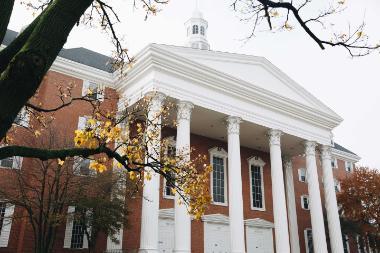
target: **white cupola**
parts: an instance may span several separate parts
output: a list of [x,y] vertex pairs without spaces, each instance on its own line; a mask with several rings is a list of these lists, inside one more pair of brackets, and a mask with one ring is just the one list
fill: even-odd
[[192,15],[192,16],[185,24],[186,29],[187,33],[187,39],[186,46],[191,47],[197,49],[209,50],[210,46],[207,40],[207,34],[208,22],[203,18],[203,14],[199,11],[198,7],[198,3]]

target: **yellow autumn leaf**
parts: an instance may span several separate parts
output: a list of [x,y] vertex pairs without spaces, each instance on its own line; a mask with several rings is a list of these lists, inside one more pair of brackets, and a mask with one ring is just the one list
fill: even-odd
[[66,160],[62,160],[58,158],[58,165],[63,166],[63,165],[65,161]]

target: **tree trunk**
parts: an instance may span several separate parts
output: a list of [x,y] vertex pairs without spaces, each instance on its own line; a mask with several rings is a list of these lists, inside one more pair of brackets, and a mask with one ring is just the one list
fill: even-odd
[[3,0],[1,1],[0,2],[0,45],[3,40],[7,29],[7,28],[12,12],[14,4],[14,0]]
[[44,76],[56,58],[66,41],[69,34],[73,27],[79,20],[81,16],[94,0],[56,0],[48,6],[44,12],[40,14],[40,18],[33,31],[19,52],[12,59],[5,70],[1,73],[0,80],[0,140],[4,138],[18,113],[29,99],[32,97],[38,88]]

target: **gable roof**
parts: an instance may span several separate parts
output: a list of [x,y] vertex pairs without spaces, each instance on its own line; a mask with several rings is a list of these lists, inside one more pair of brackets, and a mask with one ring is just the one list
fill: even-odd
[[357,156],[358,155],[353,152],[340,145],[336,143],[335,142],[333,148],[338,150],[341,151]]
[[172,54],[194,62],[200,67],[207,67],[214,70],[249,84],[248,86],[263,90],[280,96],[286,99],[305,105],[318,111],[323,112],[341,121],[343,120],[340,116],[288,76],[264,57],[207,50],[201,50],[188,47],[157,44],[153,44],[153,46]]
[[[112,65],[112,58],[107,56],[88,49],[81,47],[74,48],[64,49],[64,48],[60,51],[59,56],[66,59],[79,63],[101,70],[109,73],[113,73],[114,69]],[[18,33],[14,31],[7,29],[3,42],[1,44],[7,46],[17,37]]]

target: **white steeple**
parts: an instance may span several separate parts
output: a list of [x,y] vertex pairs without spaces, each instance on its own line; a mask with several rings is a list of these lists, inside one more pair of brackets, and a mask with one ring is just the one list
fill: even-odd
[[198,4],[198,0],[196,0],[196,5],[191,18],[185,23],[185,26],[187,30],[187,39],[186,46],[187,46],[198,49],[209,50],[210,46],[207,40],[207,34],[208,22],[203,18],[203,14],[199,11]]

